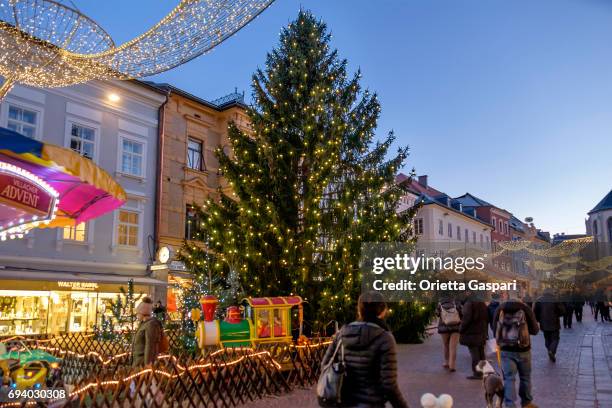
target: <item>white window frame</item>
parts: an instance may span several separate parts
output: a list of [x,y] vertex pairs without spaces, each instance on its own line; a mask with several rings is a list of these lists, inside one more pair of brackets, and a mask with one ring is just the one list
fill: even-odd
[[[137,207],[123,206],[117,209],[113,213],[113,219],[112,242],[111,248],[114,255],[118,250],[126,251],[137,251],[141,254],[143,250],[144,232],[145,200],[145,197],[141,196],[131,195],[128,193],[126,204],[131,200],[137,203]],[[134,212],[139,214],[138,225],[137,246],[119,245],[118,242],[119,212],[123,210]]]
[[[144,181],[146,180],[147,168],[147,140],[140,137],[130,135],[123,133],[119,133],[117,140],[117,159],[116,172],[124,176],[138,179]],[[141,144],[143,148],[141,167],[141,175],[136,175],[129,173],[123,172],[123,141],[124,139],[128,140],[132,142]]]
[[85,239],[84,241],[80,241],[69,239],[64,239],[63,234],[65,228],[57,228],[56,244],[56,248],[58,251],[62,250],[63,244],[87,246],[90,253],[93,252],[94,246],[94,240],[95,220],[90,220],[86,222]]
[[28,110],[32,111],[37,113],[37,120],[36,120],[34,140],[40,141],[42,138],[42,129],[44,110],[42,107],[25,102],[18,101],[11,97],[7,97],[4,102],[0,104],[0,122],[3,128],[8,128],[8,124],[9,106],[13,106],[17,108]]
[[[415,226],[414,231],[415,235],[423,235],[424,233],[424,222],[423,218],[416,218],[415,221]],[[419,230],[419,228],[420,229],[420,233]]]
[[100,151],[101,128],[99,124],[95,122],[93,122],[70,116],[68,116],[66,120],[65,129],[65,135],[64,144],[66,148],[71,149],[71,140],[72,136],[71,132],[73,124],[79,126],[86,127],[94,130],[94,154],[92,159],[91,159],[94,163],[98,163]]
[[439,221],[438,231],[439,235],[443,236],[444,234],[444,222],[441,218]]

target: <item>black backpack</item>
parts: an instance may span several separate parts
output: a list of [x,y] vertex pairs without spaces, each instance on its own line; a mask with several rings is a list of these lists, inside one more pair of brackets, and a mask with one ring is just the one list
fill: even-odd
[[526,317],[524,310],[520,309],[518,311],[512,312],[505,312],[501,309],[496,331],[496,342],[501,347],[517,347],[524,348],[530,346],[530,337]]

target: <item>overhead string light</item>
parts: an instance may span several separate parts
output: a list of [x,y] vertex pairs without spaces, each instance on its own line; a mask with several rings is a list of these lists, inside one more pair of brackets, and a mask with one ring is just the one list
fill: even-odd
[[0,88],[0,102],[16,82],[40,88],[63,87],[93,80],[124,79],[137,78],[158,74],[187,62],[211,50],[246,25],[268,7],[275,0],[182,0],[169,14],[147,31],[122,45],[116,46],[110,35],[92,19],[83,14],[72,5],[68,5],[52,0],[0,0],[0,76],[4,77],[4,82]]

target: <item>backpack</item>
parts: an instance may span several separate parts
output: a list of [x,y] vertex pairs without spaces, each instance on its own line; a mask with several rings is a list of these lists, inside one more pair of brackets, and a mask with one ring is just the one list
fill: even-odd
[[497,344],[501,347],[519,347],[523,348],[530,346],[530,337],[526,317],[524,310],[520,310],[510,313],[506,313],[502,310],[499,317],[496,330],[496,338]]
[[[330,361],[321,369],[321,373],[316,388],[318,403],[320,407],[340,407],[342,403],[342,388],[346,371],[346,367],[344,359],[344,347],[342,343],[342,338],[338,335],[338,342]],[[337,362],[336,357],[340,350],[340,355]]]
[[451,307],[446,308],[440,303],[440,318],[443,324],[447,326],[452,326],[457,325],[461,323],[461,319],[457,308],[454,302]]

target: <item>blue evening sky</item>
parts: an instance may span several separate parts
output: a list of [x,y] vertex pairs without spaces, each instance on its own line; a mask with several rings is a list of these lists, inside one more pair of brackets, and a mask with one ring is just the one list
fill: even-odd
[[[586,213],[612,188],[612,2],[605,0],[332,0],[278,0],[255,21],[212,52],[153,79],[170,83],[206,99],[213,99],[231,92],[235,86],[249,94],[250,76],[257,66],[263,66],[266,52],[276,44],[280,27],[294,19],[301,5],[326,21],[333,34],[333,44],[349,62],[351,69],[362,68],[364,86],[379,93],[383,109],[378,131],[381,136],[391,129],[395,130],[399,143],[411,145],[407,171],[414,166],[419,174],[428,174],[431,185],[453,196],[469,192],[512,212],[521,219],[531,215],[539,227],[552,232],[583,233]],[[162,17],[179,0],[110,0],[100,1],[74,0],[80,9],[98,21],[119,43],[139,34]]]

